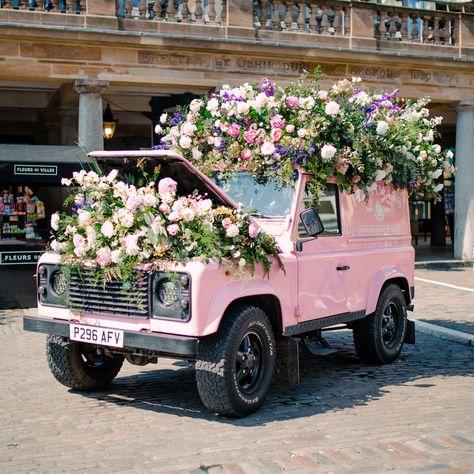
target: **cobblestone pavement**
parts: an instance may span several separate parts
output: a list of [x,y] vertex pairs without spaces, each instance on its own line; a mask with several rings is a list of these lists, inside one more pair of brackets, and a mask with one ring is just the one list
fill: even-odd
[[[415,282],[416,292],[414,318],[434,324],[464,332],[474,335],[474,270],[470,268],[453,268],[449,269],[427,270],[415,270]],[[443,286],[432,282],[439,282],[458,287],[456,288]]]
[[208,413],[199,400],[192,367],[185,363],[162,358],[156,366],[136,367],[126,364],[116,381],[106,390],[87,394],[70,391],[55,381],[48,370],[44,354],[44,335],[22,332],[19,312],[0,315],[0,473],[41,472],[135,472],[198,473],[349,472],[363,473],[400,472],[471,473],[474,465],[474,409],[473,400],[474,348],[418,334],[416,346],[406,346],[398,362],[384,366],[366,366],[355,356],[350,331],[340,331],[329,336],[339,352],[323,359],[305,355],[301,357],[302,383],[296,387],[274,386],[262,410],[242,420],[233,420]]

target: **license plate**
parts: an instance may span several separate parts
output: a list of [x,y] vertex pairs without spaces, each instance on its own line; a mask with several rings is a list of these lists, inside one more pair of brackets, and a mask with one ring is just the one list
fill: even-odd
[[118,330],[106,328],[86,326],[82,325],[72,324],[70,326],[70,340],[76,341],[109,346],[123,348],[123,338],[124,334],[122,330]]

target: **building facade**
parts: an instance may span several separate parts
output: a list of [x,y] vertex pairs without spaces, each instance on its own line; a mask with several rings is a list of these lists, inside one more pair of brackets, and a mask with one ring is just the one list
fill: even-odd
[[474,238],[474,12],[471,4],[461,6],[434,4],[428,9],[411,8],[394,1],[392,5],[353,1],[327,0],[284,1],[278,0],[0,0],[0,145],[0,160],[14,162],[19,153],[35,156],[35,147],[69,147],[77,145],[89,150],[103,148],[102,119],[105,106],[109,104],[117,125],[114,137],[104,143],[107,149],[129,149],[150,146],[155,139],[153,126],[162,112],[209,92],[226,83],[257,82],[263,75],[283,84],[320,65],[324,75],[321,86],[328,86],[342,77],[361,76],[367,88],[391,91],[398,88],[403,97],[432,96],[431,110],[433,115],[444,116],[441,145],[454,149],[457,169],[454,188],[448,188],[443,206],[433,206],[427,197],[419,196],[412,201],[412,220],[419,225],[414,231],[421,240],[431,233],[432,244],[444,245],[450,227],[456,258],[472,261]]

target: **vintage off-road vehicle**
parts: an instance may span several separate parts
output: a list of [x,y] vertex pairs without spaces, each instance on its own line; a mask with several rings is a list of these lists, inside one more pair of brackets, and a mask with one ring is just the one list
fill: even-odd
[[230,416],[244,416],[256,410],[263,404],[275,372],[283,377],[288,366],[287,379],[297,371],[298,342],[304,342],[314,352],[327,350],[321,329],[345,326],[352,329],[356,352],[368,363],[390,363],[398,357],[405,342],[414,342],[413,324],[406,319],[414,293],[414,250],[411,244],[407,193],[378,182],[366,200],[364,194],[339,192],[335,183],[329,181],[315,209],[308,188],[312,175],[300,172],[295,186],[276,187],[272,182],[258,183],[249,174],[239,173],[225,182],[213,182],[178,154],[164,151],[129,151],[125,152],[95,152],[90,155],[102,166],[119,167],[125,157],[132,160],[144,156],[160,165],[163,171],[178,183],[178,192],[185,194],[195,191],[207,194],[217,204],[235,206],[237,201],[256,212],[254,219],[265,232],[276,239],[285,271],[274,264],[267,278],[262,272],[251,278],[238,278],[216,263],[193,262],[175,266],[173,272],[140,270],[136,286],[141,296],[141,305],[135,304],[119,281],[102,286],[88,278],[88,269],[65,280],[58,253],[45,253],[40,259],[37,271],[39,317],[25,316],[24,329],[48,334],[46,351],[50,369],[57,380],[68,387],[80,390],[97,390],[111,382],[119,372],[124,359],[137,366],[156,361],[161,356],[188,360],[195,364],[198,391],[204,404],[211,411]]

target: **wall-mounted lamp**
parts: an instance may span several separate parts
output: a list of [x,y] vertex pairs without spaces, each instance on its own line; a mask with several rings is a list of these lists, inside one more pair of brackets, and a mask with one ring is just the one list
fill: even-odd
[[103,115],[103,137],[106,139],[110,139],[113,137],[118,120],[114,119],[109,103],[107,105]]

